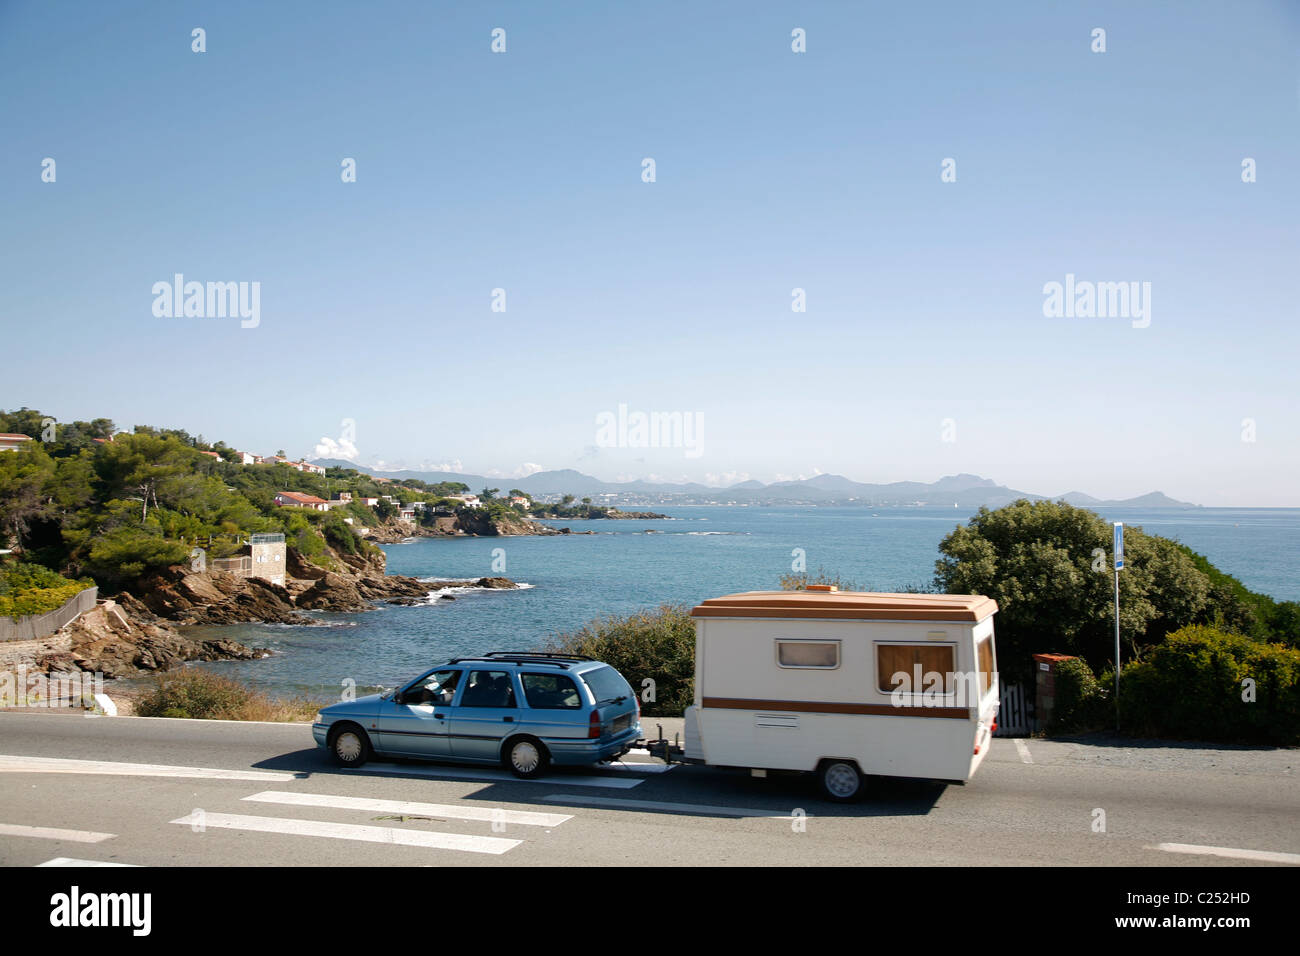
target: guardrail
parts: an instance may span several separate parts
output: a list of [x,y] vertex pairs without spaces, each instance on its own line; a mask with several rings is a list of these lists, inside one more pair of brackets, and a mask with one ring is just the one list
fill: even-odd
[[59,608],[41,615],[34,615],[18,618],[11,618],[0,614],[0,642],[40,639],[49,635],[71,622],[82,613],[95,607],[97,596],[97,587],[90,587],[80,592]]

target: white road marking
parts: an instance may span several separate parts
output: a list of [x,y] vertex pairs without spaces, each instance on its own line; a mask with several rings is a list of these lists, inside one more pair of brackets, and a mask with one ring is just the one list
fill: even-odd
[[308,806],[369,811],[399,815],[426,816],[472,821],[484,821],[544,827],[555,827],[572,818],[573,815],[510,810],[499,808],[439,804],[279,791],[265,791],[242,798],[248,801],[299,806]]
[[21,825],[0,823],[0,836],[12,836],[59,840],[72,842],[97,843],[115,837],[112,833]]
[[1300,854],[1233,848],[1172,843],[1162,843],[1146,848],[1175,853],[1213,856],[1267,862],[1300,865]]
[[794,819],[793,814],[774,810],[724,806],[649,801],[593,796],[576,796],[553,794],[541,798],[548,802],[586,806],[607,807],[618,809],[635,809],[656,810],[690,814],[715,815],[750,818]]
[[628,789],[641,785],[643,779],[630,779],[627,775],[589,776],[556,775],[530,779],[516,777],[510,771],[467,767],[461,768],[424,766],[414,767],[388,767],[372,769],[368,765],[355,772],[362,774],[367,773],[424,777],[444,779],[461,779],[503,782],[624,789]]
[[671,764],[658,764],[634,762],[620,762],[603,765],[599,769],[640,773],[662,773],[673,769],[679,765]]
[[346,840],[499,855],[507,852],[524,841],[519,840],[432,831],[337,823],[287,818],[279,818],[213,813],[205,813],[197,818],[193,813],[169,822],[192,827],[197,821],[206,829],[218,828]]
[[1027,745],[1023,739],[1019,738],[1013,738],[1014,743],[1023,763],[1028,764],[1033,764],[1033,759]]
[[23,773],[52,773],[106,775],[192,778],[275,782],[289,782],[296,779],[293,774],[251,770],[238,770],[71,759],[10,755],[0,755],[0,772]]
[[135,867],[135,864],[87,860],[63,857],[58,857],[37,865],[39,867]]

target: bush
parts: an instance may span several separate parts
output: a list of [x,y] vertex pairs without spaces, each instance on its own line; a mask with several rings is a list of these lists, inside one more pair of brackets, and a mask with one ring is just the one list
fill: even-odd
[[88,579],[74,582],[43,566],[29,563],[18,563],[0,570],[0,615],[14,618],[44,614],[59,608],[86,588],[93,586],[94,582]]
[[[1189,626],[1169,635],[1164,642],[1150,650],[1148,659],[1127,666],[1122,672],[1120,688],[1120,722],[1126,733],[1202,740],[1293,745],[1300,743],[1300,651],[1203,626]],[[1252,701],[1244,683],[1248,680],[1255,682]]]
[[1076,734],[1100,729],[1108,724],[1111,715],[1110,696],[1105,685],[1096,678],[1088,664],[1081,657],[1058,662],[1055,673],[1055,696],[1050,724],[1045,728],[1048,735]]
[[625,617],[611,616],[589,623],[576,631],[559,635],[544,649],[585,655],[614,666],[629,682],[640,696],[645,678],[654,680],[655,700],[641,702],[643,716],[682,716],[686,707],[693,703],[695,632],[694,623],[686,606],[664,605],[656,610],[639,612]]
[[228,678],[197,670],[185,670],[156,676],[150,691],[135,701],[136,716],[228,720],[293,721],[309,721],[322,703],[301,697],[286,701],[277,700]]

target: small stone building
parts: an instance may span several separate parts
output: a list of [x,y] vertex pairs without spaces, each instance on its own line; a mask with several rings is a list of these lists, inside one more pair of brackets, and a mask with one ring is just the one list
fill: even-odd
[[284,533],[257,533],[250,536],[250,546],[252,561],[252,570],[249,576],[261,578],[282,586],[285,584],[286,568],[286,548]]

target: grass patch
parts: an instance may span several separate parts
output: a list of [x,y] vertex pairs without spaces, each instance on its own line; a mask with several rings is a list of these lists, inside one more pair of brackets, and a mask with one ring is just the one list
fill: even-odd
[[292,722],[311,721],[318,710],[327,703],[300,695],[286,700],[272,697],[229,678],[198,670],[185,670],[155,676],[151,687],[135,700],[135,716],[226,720]]

